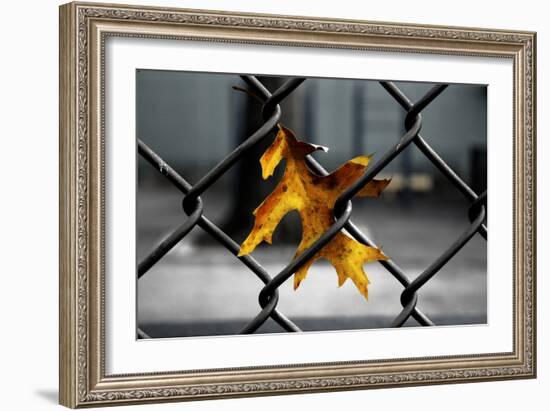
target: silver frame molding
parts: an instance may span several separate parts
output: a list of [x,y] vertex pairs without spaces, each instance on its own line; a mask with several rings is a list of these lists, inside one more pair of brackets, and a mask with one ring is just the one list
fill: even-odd
[[[60,7],[60,322],[60,403],[68,407],[99,406],[119,404],[282,394],[525,378],[536,377],[536,216],[535,212],[536,176],[535,106],[536,96],[536,33],[527,32],[296,17],[84,3],[70,3]],[[396,52],[485,56],[512,59],[514,66],[514,181],[509,185],[514,192],[514,327],[512,352],[475,355],[346,362],[213,370],[181,371],[132,375],[106,375],[104,364],[104,250],[104,152],[103,148],[104,44],[108,36],[119,36],[259,44],[391,51]]]

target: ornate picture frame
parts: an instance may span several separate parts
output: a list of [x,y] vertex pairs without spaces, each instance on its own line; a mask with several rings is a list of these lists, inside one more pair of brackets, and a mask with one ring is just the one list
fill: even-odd
[[[531,32],[323,19],[299,17],[84,3],[75,2],[60,6],[60,403],[71,408],[135,403],[297,393],[527,378],[536,377],[536,212],[535,208],[536,114],[536,34]],[[105,255],[105,176],[105,43],[113,37],[240,44],[263,46],[302,47],[461,57],[466,56],[504,59],[513,63],[513,131],[513,182],[505,182],[513,193],[512,291],[512,347],[511,351],[480,354],[444,355],[276,365],[194,369],[109,375],[106,371]]]

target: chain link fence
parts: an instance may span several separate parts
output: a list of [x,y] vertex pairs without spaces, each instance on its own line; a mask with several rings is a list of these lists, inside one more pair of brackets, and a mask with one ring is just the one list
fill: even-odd
[[[257,130],[193,185],[189,183],[147,145],[138,138],[138,153],[183,194],[182,207],[188,217],[142,261],[138,264],[137,275],[139,280],[197,225],[216,240],[245,265],[264,285],[258,296],[260,311],[240,330],[239,334],[254,333],[270,317],[287,332],[302,331],[296,324],[277,309],[279,298],[278,288],[323,247],[340,231],[344,230],[358,242],[376,248],[375,243],[362,232],[352,220],[352,197],[356,194],[411,144],[415,146],[469,202],[469,208],[465,212],[469,222],[460,236],[430,265],[413,279],[393,260],[378,261],[403,287],[400,300],[403,308],[389,326],[400,327],[411,317],[423,326],[434,326],[434,322],[418,308],[419,291],[477,234],[487,240],[486,213],[487,192],[476,194],[446,163],[430,146],[420,134],[422,126],[422,111],[449,86],[444,84],[435,85],[422,97],[414,103],[392,82],[379,82],[382,86],[405,111],[404,121],[405,133],[391,149],[384,153],[378,162],[371,167],[339,197],[334,206],[334,224],[306,250],[275,275],[270,273],[250,255],[237,257],[240,247],[236,242],[204,215],[201,195],[242,158],[255,145],[273,133],[281,117],[281,103],[307,79],[301,78],[290,79],[272,93],[254,76],[241,76],[251,92],[263,100],[262,112],[263,124]],[[320,175],[328,174],[321,164],[309,155],[306,162],[311,171]],[[151,338],[142,330],[138,329],[138,338]]]

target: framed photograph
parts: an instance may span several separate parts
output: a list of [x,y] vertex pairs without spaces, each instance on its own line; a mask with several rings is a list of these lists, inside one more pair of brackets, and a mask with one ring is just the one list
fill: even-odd
[[60,7],[60,403],[68,407],[94,406],[464,382],[536,377],[535,227],[535,101],[536,35],[531,32],[403,24],[70,2]]

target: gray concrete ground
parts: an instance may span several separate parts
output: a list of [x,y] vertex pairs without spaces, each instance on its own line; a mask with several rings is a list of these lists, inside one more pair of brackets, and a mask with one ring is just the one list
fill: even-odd
[[[138,282],[138,324],[153,337],[167,337],[234,334],[259,312],[257,297],[263,283],[223,247],[214,242],[204,242],[200,227],[196,227],[189,235],[142,278]],[[368,301],[361,296],[350,281],[338,289],[336,273],[328,263],[319,260],[310,270],[308,276],[297,291],[293,291],[291,279],[281,286],[278,308],[305,331],[376,328],[388,327],[401,308],[399,297],[403,288],[397,280],[378,263],[371,263],[364,266],[371,282]],[[387,196],[376,201],[357,200],[354,204],[353,220],[393,259],[413,278],[439,256],[468,225],[466,202],[459,197],[433,198],[414,198],[407,207]],[[439,325],[481,324],[486,322],[487,285],[486,280],[486,241],[477,236],[419,292],[419,307]],[[173,189],[153,185],[140,188],[138,199],[138,261],[186,218],[181,209],[181,196]],[[260,246],[253,254],[272,276],[279,272],[294,254],[295,244]],[[230,208],[221,189],[205,195],[206,213],[215,222],[222,225]],[[281,332],[281,328],[270,319],[258,332]],[[412,319],[407,325],[417,325]]]

